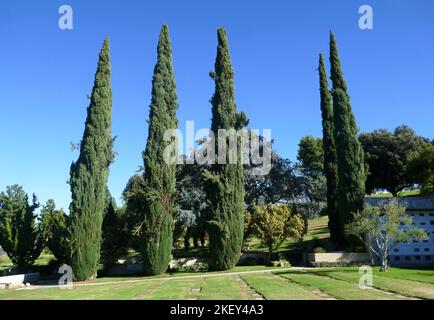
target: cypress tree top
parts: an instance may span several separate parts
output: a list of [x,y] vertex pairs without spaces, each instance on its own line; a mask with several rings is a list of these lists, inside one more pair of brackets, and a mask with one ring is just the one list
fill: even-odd
[[345,92],[347,92],[347,85],[344,79],[343,73],[339,57],[338,49],[335,37],[334,36],[333,32],[330,31],[330,51],[331,73],[331,79],[333,83],[333,89],[340,88]]
[[226,32],[224,28],[219,28],[217,32],[218,40],[217,55],[215,63],[215,72],[211,74],[215,80],[215,93],[211,100],[212,106],[212,120],[211,129],[216,135],[219,129],[229,129],[236,128],[236,109],[234,87],[234,71],[233,71]]
[[[149,187],[163,188],[163,181],[160,174],[165,174],[158,168],[162,166],[163,154],[165,145],[161,143],[166,129],[176,129],[178,125],[178,121],[176,117],[176,113],[178,106],[175,81],[172,60],[172,52],[168,26],[163,25],[160,33],[157,50],[157,62],[154,69],[154,74],[152,82],[152,94],[149,119],[148,138],[146,148],[143,154],[144,159],[145,175]],[[155,171],[159,172],[157,175]]]

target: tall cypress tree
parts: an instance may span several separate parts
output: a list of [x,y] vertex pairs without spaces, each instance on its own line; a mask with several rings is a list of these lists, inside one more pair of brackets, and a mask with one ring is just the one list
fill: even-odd
[[83,138],[80,145],[80,154],[78,160],[72,163],[70,170],[70,186],[72,194],[72,201],[70,205],[71,221],[70,230],[70,262],[74,275],[74,279],[80,281],[92,278],[96,275],[98,262],[100,257],[101,237],[101,231],[106,199],[107,181],[109,173],[109,168],[114,156],[112,149],[113,141],[111,135],[111,123],[112,101],[110,57],[109,46],[109,41],[107,37],[100,52],[98,65],[95,77],[90,103],[87,109],[87,116]]
[[[243,167],[241,161],[241,149],[240,139],[238,138],[237,147],[237,164],[214,164],[209,171],[204,171],[205,188],[210,204],[209,208],[212,219],[209,226],[210,267],[215,270],[225,270],[233,268],[236,264],[240,256],[243,239],[243,221],[244,199]],[[240,130],[246,124],[247,120],[244,113],[237,113],[234,91],[234,72],[232,67],[227,38],[223,27],[217,30],[218,40],[217,56],[215,63],[215,71],[210,73],[215,82],[215,92],[211,100],[212,108],[212,120],[211,129],[215,136],[216,151],[218,148],[218,135],[219,129],[231,129]],[[229,158],[229,147],[228,139],[226,139],[226,159]]]
[[336,242],[341,242],[343,237],[341,233],[339,218],[339,214],[337,210],[337,185],[338,181],[336,148],[334,134],[334,128],[332,104],[332,99],[329,87],[323,55],[320,53],[319,60],[319,70],[320,94],[322,118],[324,163],[324,172],[327,182],[327,209],[329,220],[329,228],[332,240]]
[[[164,135],[166,131],[176,129],[178,124],[176,113],[178,106],[172,59],[172,49],[167,25],[163,25],[159,38],[157,59],[152,82],[152,99],[150,107],[149,127],[147,145],[143,154],[145,189],[146,197],[141,215],[143,218],[142,231],[142,251],[145,273],[149,275],[161,274],[166,271],[171,257],[174,222],[176,189],[176,163],[169,163],[164,160],[165,149],[172,143],[164,141]],[[176,153],[178,149],[172,151]]]
[[346,83],[344,79],[339,57],[337,46],[333,33],[330,33],[330,49],[331,79],[333,83],[333,99],[334,131],[338,168],[338,197],[337,206],[340,217],[340,228],[343,235],[344,226],[351,220],[353,214],[362,208],[362,203],[365,192],[365,170],[363,150],[360,143],[356,137],[358,130],[353,112],[351,106]]

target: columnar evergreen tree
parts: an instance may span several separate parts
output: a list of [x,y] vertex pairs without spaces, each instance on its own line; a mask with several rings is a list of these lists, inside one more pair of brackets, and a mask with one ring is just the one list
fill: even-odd
[[323,55],[320,53],[319,62],[320,97],[321,99],[322,125],[323,133],[323,160],[324,162],[323,171],[327,181],[327,211],[329,219],[329,228],[332,240],[336,242],[341,242],[343,237],[340,227],[339,216],[337,209],[337,185],[338,181],[336,148],[334,134],[334,125],[333,118],[332,99],[329,87]]
[[107,181],[109,173],[109,167],[114,157],[112,149],[113,141],[111,134],[112,95],[111,86],[111,71],[109,53],[109,39],[105,38],[99,57],[98,67],[95,76],[94,85],[87,112],[87,116],[83,138],[80,145],[80,154],[78,160],[72,163],[70,171],[70,186],[72,194],[72,201],[70,205],[71,220],[70,231],[70,262],[74,275],[74,279],[80,281],[92,278],[96,275],[97,267],[100,256],[101,238],[101,230],[106,200]]
[[[141,243],[145,274],[150,275],[163,274],[167,269],[171,256],[174,222],[176,191],[176,163],[165,160],[165,151],[173,141],[165,141],[164,136],[165,132],[176,129],[178,124],[176,113],[178,106],[172,59],[172,49],[167,25],[163,25],[159,38],[157,59],[152,82],[152,98],[150,108],[149,127],[147,145],[143,154],[144,166],[144,177],[146,198],[142,205],[143,210],[140,214],[143,219],[141,229],[142,243]],[[177,144],[172,153],[173,159],[177,158]]]
[[[215,270],[226,270],[234,267],[239,259],[243,242],[244,225],[243,221],[244,201],[243,167],[241,162],[240,139],[238,137],[237,160],[236,164],[214,164],[209,171],[204,171],[205,187],[210,204],[209,208],[212,219],[209,226],[209,241],[211,264],[211,268]],[[216,150],[218,146],[218,129],[231,129],[240,130],[247,122],[245,113],[237,113],[234,92],[234,73],[231,62],[225,29],[221,28],[217,31],[218,39],[217,57],[215,63],[215,71],[210,74],[215,80],[215,92],[211,100],[212,108],[212,120],[211,129],[215,136]],[[228,139],[226,139],[226,159],[229,159],[229,146]]]
[[344,234],[344,226],[352,220],[352,215],[362,209],[362,203],[365,192],[365,171],[364,156],[362,147],[356,136],[358,130],[353,112],[351,106],[346,83],[344,79],[338,53],[337,45],[333,33],[330,33],[330,49],[331,79],[333,83],[333,103],[334,131],[338,168],[338,197],[337,206],[340,217],[340,226],[342,234]]

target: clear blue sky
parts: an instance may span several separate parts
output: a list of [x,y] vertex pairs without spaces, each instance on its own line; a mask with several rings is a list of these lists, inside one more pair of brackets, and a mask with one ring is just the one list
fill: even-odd
[[[399,1],[395,0],[343,1],[206,1],[202,0],[146,1],[7,1],[0,3],[0,139],[0,190],[13,183],[22,184],[27,192],[36,193],[42,203],[52,197],[58,205],[67,209],[70,199],[68,181],[70,164],[79,154],[70,150],[70,141],[79,142],[82,136],[88,101],[85,96],[91,92],[99,50],[106,35],[111,38],[113,105],[113,135],[118,135],[114,149],[120,154],[111,168],[109,187],[118,202],[125,184],[141,163],[141,152],[146,144],[152,73],[156,58],[156,45],[161,24],[169,24],[173,48],[175,73],[180,107],[178,114],[182,130],[187,120],[195,120],[196,129],[209,127],[211,114],[209,100],[213,92],[213,82],[207,75],[213,67],[216,50],[216,28],[226,26],[236,76],[235,81],[238,107],[246,112],[253,128],[271,128],[276,148],[281,155],[295,160],[298,141],[304,134],[321,135],[317,70],[318,52],[324,52],[328,58],[328,30],[335,31],[354,112],[361,131],[369,131],[379,128],[392,129],[403,123],[410,125],[421,135],[434,139],[434,1]],[[374,30],[359,30],[358,25],[358,7],[366,3],[374,9]],[[70,4],[74,11],[74,30],[58,29],[58,7],[63,4]]]

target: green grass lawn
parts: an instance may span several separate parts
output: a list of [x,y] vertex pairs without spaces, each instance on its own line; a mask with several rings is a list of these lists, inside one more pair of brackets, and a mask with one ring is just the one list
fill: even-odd
[[[378,289],[400,294],[405,296],[426,299],[434,299],[434,287],[433,282],[434,274],[434,270],[424,270],[427,271],[416,278],[414,274],[415,270],[407,269],[393,269],[388,272],[379,272],[378,270],[374,270],[373,277],[373,287]],[[357,285],[360,277],[357,270],[335,270],[321,271],[316,274],[326,276],[334,279],[341,280]],[[409,280],[408,278],[416,279],[414,280]]]
[[229,300],[256,299],[309,300],[330,299],[373,300],[408,299],[412,298],[429,299],[434,299],[434,286],[433,282],[434,268],[422,270],[392,268],[388,273],[381,273],[374,269],[373,283],[374,289],[362,289],[358,287],[359,276],[357,268],[343,268],[309,269],[300,270],[296,269],[276,271],[272,274],[269,268],[264,270],[250,267],[241,267],[231,271],[241,272],[245,271],[256,272],[236,275],[223,273],[206,273],[202,275],[178,274],[176,276],[120,278],[104,278],[75,285],[72,289],[49,288],[17,289],[0,290],[0,299],[14,300],[19,299],[43,300],[58,299],[160,299],[204,299]]
[[[39,257],[35,262],[34,266],[44,266],[48,264],[55,257],[49,252],[47,252],[43,251]],[[7,255],[4,255],[0,257],[0,271],[13,267],[13,263],[12,262]]]
[[[402,191],[398,193],[398,197],[402,197],[417,196],[421,194],[420,191],[420,189],[413,189],[415,190]],[[381,192],[383,193],[378,193],[370,195],[367,196],[369,197],[378,198],[376,197],[385,198],[391,198],[392,196],[392,194],[388,192]]]
[[244,280],[255,290],[261,294],[265,299],[270,300],[318,300],[323,298],[313,293],[311,289],[300,285],[286,281],[282,278],[275,275],[267,274],[262,274],[258,275],[243,275],[242,278]]
[[286,273],[279,273],[280,276],[293,282],[313,290],[318,290],[338,299],[347,300],[382,300],[399,299],[395,297],[387,293],[366,289],[359,288],[358,281],[355,283],[347,281],[339,280],[323,276],[316,273],[304,272],[290,272]]

